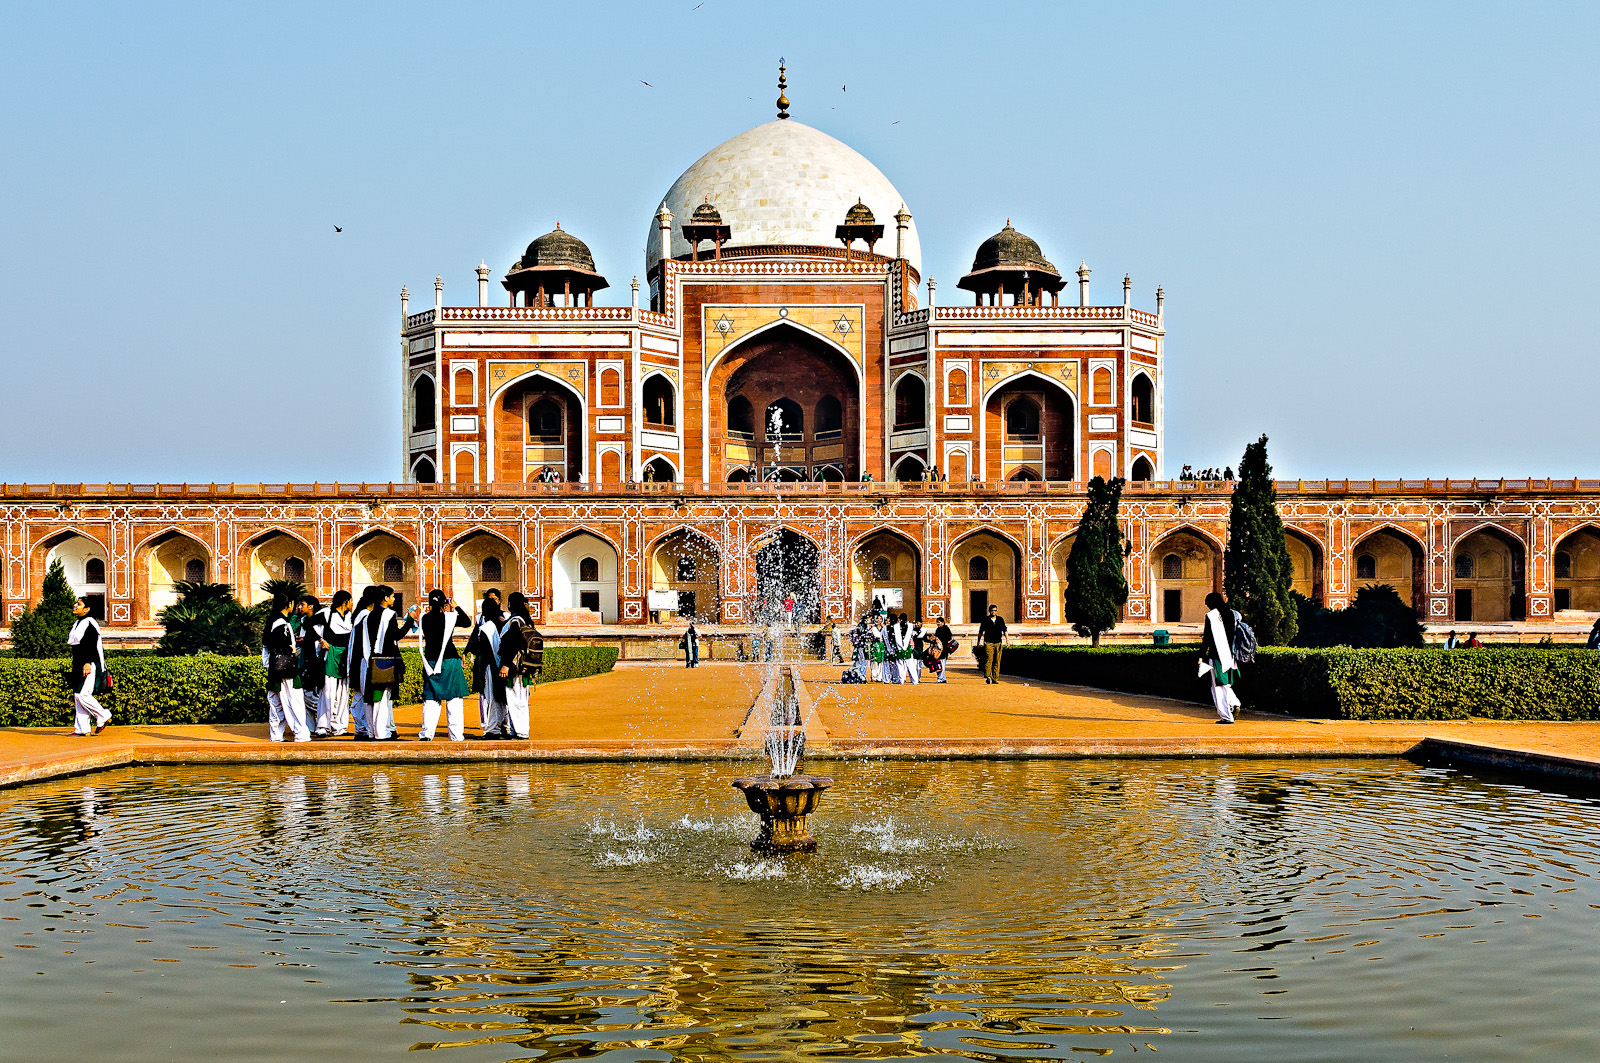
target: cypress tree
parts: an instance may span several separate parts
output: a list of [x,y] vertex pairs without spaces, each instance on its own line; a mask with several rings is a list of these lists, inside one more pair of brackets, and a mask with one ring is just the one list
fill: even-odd
[[1131,550],[1118,521],[1119,502],[1125,481],[1119,477],[1108,482],[1096,475],[1088,485],[1088,503],[1080,522],[1067,562],[1068,582],[1064,597],[1063,612],[1066,620],[1091,636],[1093,645],[1098,646],[1101,633],[1113,628],[1129,595],[1123,560]]
[[70,656],[66,640],[74,621],[72,610],[76,597],[66,578],[62,561],[58,558],[51,563],[43,582],[41,599],[38,604],[25,610],[12,624],[12,644],[17,657],[44,658]]
[[1298,627],[1297,609],[1291,596],[1292,567],[1283,523],[1277,509],[1275,488],[1267,458],[1267,435],[1245,448],[1231,502],[1227,545],[1224,560],[1224,587],[1231,606],[1247,620],[1261,645],[1286,645],[1294,638]]

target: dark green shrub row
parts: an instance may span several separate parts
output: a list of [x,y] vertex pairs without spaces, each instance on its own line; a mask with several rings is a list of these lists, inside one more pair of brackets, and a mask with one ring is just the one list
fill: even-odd
[[[202,654],[182,657],[110,656],[106,665],[115,682],[115,690],[101,698],[117,724],[151,725],[264,722],[266,718],[265,673],[258,657],[224,657]],[[69,661],[63,658],[43,659],[0,658],[0,726],[71,726],[72,702],[68,681]],[[547,648],[540,683],[600,674],[611,670],[618,656],[615,648],[595,647]],[[406,674],[400,689],[400,704],[412,704],[421,701],[423,674],[419,652],[405,648]]]
[[[1254,663],[1245,668],[1237,691],[1246,707],[1295,715],[1352,719],[1421,719],[1600,720],[1600,653],[1582,649],[1510,648],[1448,651],[1441,649],[1313,649],[1263,648]],[[1155,648],[1008,647],[1001,660],[1007,674],[1210,704],[1208,683],[1197,675],[1197,647]]]

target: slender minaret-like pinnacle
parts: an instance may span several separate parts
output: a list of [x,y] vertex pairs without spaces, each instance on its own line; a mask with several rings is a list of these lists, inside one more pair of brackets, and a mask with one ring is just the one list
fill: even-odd
[[776,102],[778,108],[777,119],[788,119],[790,116],[788,112],[789,101],[786,95],[786,69],[785,60],[780,56],[779,96]]

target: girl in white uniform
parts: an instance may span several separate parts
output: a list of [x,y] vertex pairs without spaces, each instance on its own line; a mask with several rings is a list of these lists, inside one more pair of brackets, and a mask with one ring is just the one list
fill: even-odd
[[429,592],[429,608],[420,621],[420,637],[424,672],[423,695],[423,720],[419,737],[420,741],[431,741],[436,731],[442,708],[445,716],[447,735],[452,742],[464,739],[463,700],[470,692],[454,640],[456,633],[470,629],[471,619],[440,590],[435,589]]
[[295,695],[294,682],[299,672],[299,661],[295,634],[287,617],[294,604],[287,596],[277,595],[273,598],[263,634],[262,662],[267,671],[267,689],[269,736],[272,742],[285,742],[285,731],[292,733],[294,742],[310,742],[311,737],[307,726],[302,702]]
[[318,703],[317,736],[329,737],[346,733],[350,725],[350,686],[344,675],[345,658],[348,651],[351,627],[350,617],[352,597],[349,591],[336,591],[322,627],[322,642],[325,658],[325,675],[323,691]]
[[77,618],[67,640],[72,650],[71,674],[74,705],[74,735],[82,736],[103,731],[112,714],[99,703],[96,695],[109,689],[106,679],[105,660],[98,624],[82,597],[74,600],[73,615]]

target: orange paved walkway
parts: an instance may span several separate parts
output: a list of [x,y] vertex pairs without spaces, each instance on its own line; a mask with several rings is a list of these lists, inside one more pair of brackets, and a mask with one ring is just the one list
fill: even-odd
[[[1244,713],[1235,727],[1217,726],[1207,708],[1173,701],[1009,678],[996,687],[986,686],[971,665],[950,668],[948,685],[841,685],[842,666],[809,663],[799,669],[827,736],[812,741],[813,756],[868,754],[896,756],[1156,755],[1400,755],[1428,738],[1591,761],[1600,771],[1600,723],[1389,722],[1377,723],[1313,720]],[[538,687],[532,698],[533,739],[528,742],[415,742],[421,707],[403,707],[398,714],[404,742],[357,743],[347,738],[296,745],[268,743],[265,724],[151,727],[114,725],[100,736],[73,739],[62,729],[0,728],[0,785],[137,762],[167,763],[620,758],[749,756],[752,744],[734,735],[759,690],[764,671],[755,665],[711,664],[692,671],[668,663],[620,668],[607,675]],[[477,704],[468,700],[468,735],[477,733]]]

